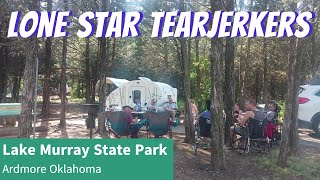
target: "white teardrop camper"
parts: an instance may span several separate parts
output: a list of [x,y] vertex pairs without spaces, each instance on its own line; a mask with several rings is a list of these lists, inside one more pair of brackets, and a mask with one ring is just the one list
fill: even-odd
[[155,82],[149,79],[150,78],[141,77],[137,80],[130,81],[123,79],[107,78],[106,83],[116,88],[107,96],[106,101],[106,110],[110,110],[109,109],[114,106],[120,107],[128,105],[133,108],[138,101],[143,105],[150,104],[151,100],[155,99],[156,101],[155,107],[163,106],[168,100],[168,98],[172,98],[174,102],[177,102],[177,89],[172,87],[167,84],[159,82]]

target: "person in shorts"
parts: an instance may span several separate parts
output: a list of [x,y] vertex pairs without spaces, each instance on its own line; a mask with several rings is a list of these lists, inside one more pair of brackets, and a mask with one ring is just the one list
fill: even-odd
[[[247,110],[244,115],[239,115],[237,119],[237,122],[234,126],[230,127],[230,136],[232,140],[232,142],[235,142],[237,139],[236,134],[240,135],[241,136],[245,136],[246,131],[246,127],[250,118],[254,118],[259,120],[263,120],[265,117],[264,112],[257,109],[256,104],[256,103],[254,100],[250,100],[246,102],[246,108]],[[242,145],[244,144],[242,143],[241,143]]]

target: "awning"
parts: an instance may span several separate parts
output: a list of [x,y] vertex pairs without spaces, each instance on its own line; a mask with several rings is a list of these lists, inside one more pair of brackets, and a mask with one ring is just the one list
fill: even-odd
[[126,83],[129,82],[128,80],[124,79],[119,79],[108,77],[106,79],[106,83],[109,84],[113,84],[118,87],[121,86],[121,85]]

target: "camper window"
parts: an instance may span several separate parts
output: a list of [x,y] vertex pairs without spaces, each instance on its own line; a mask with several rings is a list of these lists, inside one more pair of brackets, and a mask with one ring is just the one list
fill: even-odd
[[141,91],[137,90],[136,89],[133,93],[133,102],[136,103],[141,102]]

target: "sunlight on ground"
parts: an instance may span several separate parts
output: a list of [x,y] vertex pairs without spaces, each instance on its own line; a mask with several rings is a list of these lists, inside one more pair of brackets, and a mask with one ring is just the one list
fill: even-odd
[[[49,132],[37,132],[36,135],[37,138],[89,138],[89,133],[90,131],[86,128],[85,119],[86,118],[82,118],[82,115],[78,116],[72,115],[71,116],[67,116],[66,123],[67,123],[66,130],[63,130],[59,128],[59,121],[57,120],[51,120],[47,121],[43,120],[42,122],[37,122],[36,126],[44,126],[49,128]],[[100,138],[100,136],[99,135],[94,133],[93,138]],[[97,130],[93,129],[93,133]]]

